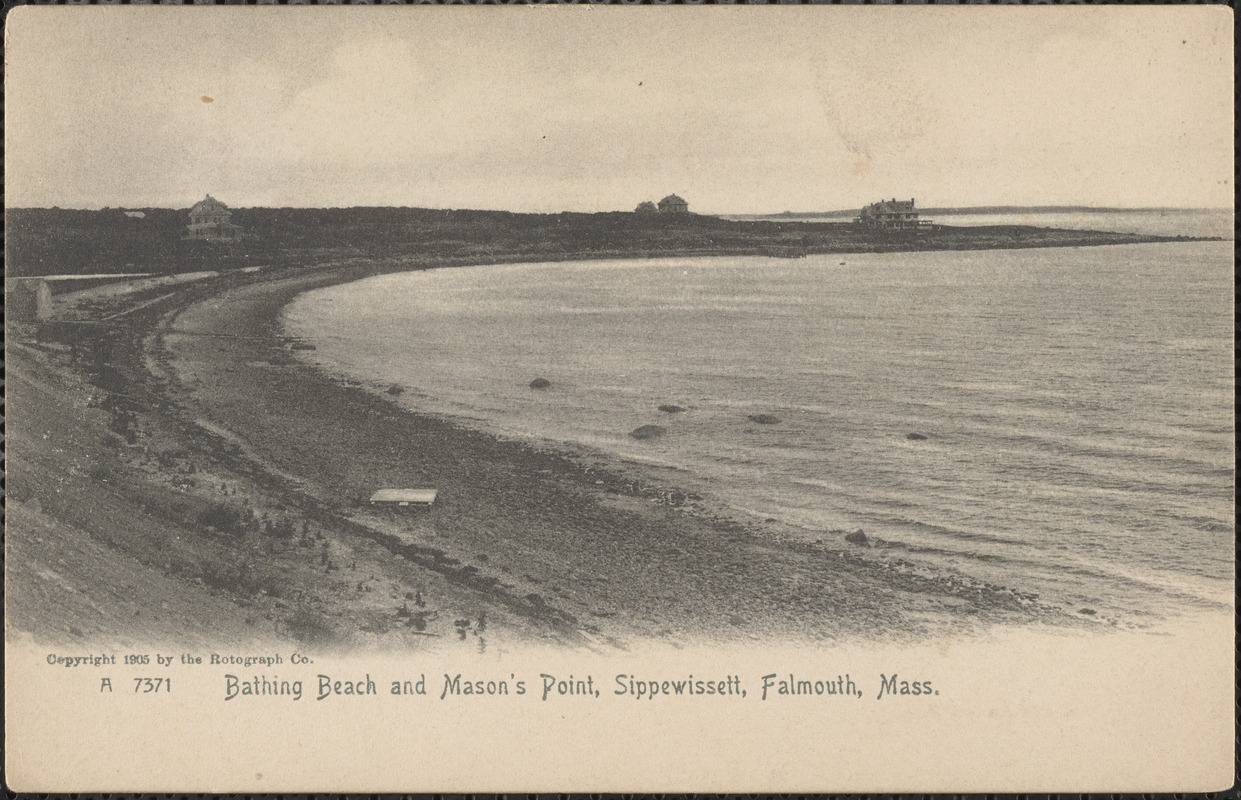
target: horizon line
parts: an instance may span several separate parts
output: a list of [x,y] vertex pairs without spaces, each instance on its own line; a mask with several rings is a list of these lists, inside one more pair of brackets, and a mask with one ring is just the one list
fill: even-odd
[[[927,206],[917,209],[924,213],[964,212],[987,213],[1001,213],[1008,210],[1055,209],[1097,211],[1103,212],[1194,211],[1227,211],[1235,213],[1235,206],[1117,205],[1093,205],[1077,203],[1036,203],[1032,204],[989,204],[962,206],[948,205]],[[231,210],[263,209],[284,210],[393,209],[458,212],[478,212],[534,215],[635,213],[630,209],[617,209],[590,211],[564,209],[557,211],[536,211],[495,208],[376,204],[326,205],[231,205],[224,203]],[[84,207],[49,205],[8,206],[5,211],[50,210],[92,212],[111,211],[145,211],[150,210],[187,211],[200,201],[195,201],[186,206],[148,205],[108,205],[97,207]],[[860,206],[854,208],[820,210],[748,212],[733,211],[691,212],[691,215],[710,216],[760,217],[797,216],[822,216],[853,213],[861,210]]]

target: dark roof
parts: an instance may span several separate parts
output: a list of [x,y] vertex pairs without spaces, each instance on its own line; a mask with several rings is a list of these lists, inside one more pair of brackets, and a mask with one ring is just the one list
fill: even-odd
[[864,209],[873,213],[892,212],[910,212],[914,210],[914,200],[902,201],[893,199],[880,201],[869,205]]
[[194,205],[190,211],[191,214],[200,213],[208,213],[228,210],[225,205],[208,194],[205,198]]

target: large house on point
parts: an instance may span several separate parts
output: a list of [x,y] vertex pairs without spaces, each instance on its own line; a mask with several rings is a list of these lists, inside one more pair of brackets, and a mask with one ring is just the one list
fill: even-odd
[[920,225],[918,213],[915,209],[915,199],[904,201],[894,199],[884,200],[865,206],[854,220],[856,224],[887,230],[898,230],[917,229]]

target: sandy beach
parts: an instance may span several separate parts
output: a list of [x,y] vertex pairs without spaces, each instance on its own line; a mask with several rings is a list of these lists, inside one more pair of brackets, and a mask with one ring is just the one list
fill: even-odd
[[[248,614],[286,636],[345,646],[427,646],[431,639],[477,646],[534,639],[605,648],[648,639],[684,642],[889,638],[978,629],[989,624],[1063,620],[1064,614],[1006,587],[971,584],[953,576],[927,574],[845,542],[842,530],[813,545],[786,541],[777,530],[730,521],[679,494],[676,486],[645,483],[624,470],[485,434],[442,419],[410,412],[363,388],[333,379],[295,358],[279,327],[280,311],[299,292],[373,273],[374,266],[290,271],[197,285],[147,311],[150,328],[134,323],[127,348],[114,347],[109,368],[122,374],[125,446],[117,457],[135,473],[130,480],[176,492],[173,551],[184,554],[151,564],[261,613]],[[382,486],[426,486],[440,491],[433,510],[370,509],[365,498]],[[203,578],[223,560],[237,573]],[[222,506],[246,520],[217,520]]]

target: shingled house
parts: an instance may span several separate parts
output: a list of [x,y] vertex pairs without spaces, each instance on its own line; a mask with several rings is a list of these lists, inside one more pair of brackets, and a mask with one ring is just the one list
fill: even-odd
[[920,226],[918,213],[915,209],[915,200],[901,201],[894,198],[890,200],[884,200],[865,206],[854,220],[856,224],[887,230],[909,230],[916,229]]
[[205,198],[194,205],[189,212],[190,221],[186,238],[213,241],[236,241],[242,238],[242,228],[231,223],[231,212],[225,205],[208,194]]

